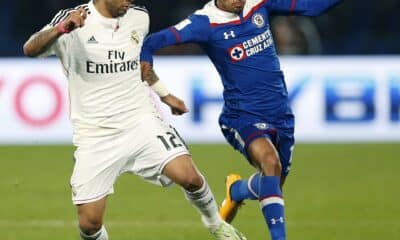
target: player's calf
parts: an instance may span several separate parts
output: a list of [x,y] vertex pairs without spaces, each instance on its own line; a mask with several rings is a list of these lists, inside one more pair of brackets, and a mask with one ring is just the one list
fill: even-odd
[[[77,205],[79,224],[80,234],[83,239],[93,239],[106,240],[107,233],[103,225],[103,216],[105,208],[106,197],[101,199],[94,202],[85,203],[83,204]],[[98,237],[102,236],[102,238]]]

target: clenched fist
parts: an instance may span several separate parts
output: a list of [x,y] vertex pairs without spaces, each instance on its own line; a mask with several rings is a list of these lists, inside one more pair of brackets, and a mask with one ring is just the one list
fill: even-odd
[[83,27],[87,16],[87,13],[82,7],[70,13],[66,19],[58,24],[57,27],[61,33],[68,33],[72,31],[77,28]]

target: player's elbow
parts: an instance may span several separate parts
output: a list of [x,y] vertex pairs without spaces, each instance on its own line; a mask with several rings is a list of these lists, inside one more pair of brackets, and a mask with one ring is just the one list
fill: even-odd
[[29,41],[28,41],[24,44],[23,49],[24,55],[30,57],[37,57],[39,54]]

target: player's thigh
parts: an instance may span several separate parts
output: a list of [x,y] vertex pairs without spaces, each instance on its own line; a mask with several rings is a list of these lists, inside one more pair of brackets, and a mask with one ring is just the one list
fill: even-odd
[[[165,186],[173,182],[164,173],[164,168],[178,158],[179,160],[177,163],[181,164],[186,170],[190,169],[194,172],[190,159],[190,155],[185,143],[178,133],[173,127],[157,117],[151,116],[147,116],[141,123],[136,130],[132,132],[130,145],[135,146],[127,163],[124,167],[124,171],[132,173],[141,177],[145,180],[155,184]],[[173,174],[176,175],[183,173],[178,168]]]
[[88,144],[84,146],[79,146],[74,154],[75,162],[74,169],[71,178],[70,183],[72,191],[72,200],[75,205],[95,202],[112,193],[113,193],[113,185],[121,172],[125,159],[120,136],[113,137],[105,138],[100,139],[92,144]]
[[275,147],[270,139],[270,136],[261,136],[255,138],[250,142],[246,148],[247,154],[252,163],[257,166],[261,169],[266,168],[276,168],[280,172],[280,164],[279,155]]
[[[276,144],[276,129],[267,123],[259,122],[256,120],[252,121],[248,121],[246,124],[242,124],[238,121],[236,122],[234,121],[220,122],[221,129],[224,136],[228,143],[235,149],[244,155],[248,161],[254,165],[254,163],[259,163],[262,159],[261,155],[267,153],[275,154],[274,149],[275,149],[274,145]],[[250,156],[249,152],[249,147],[253,145]]]

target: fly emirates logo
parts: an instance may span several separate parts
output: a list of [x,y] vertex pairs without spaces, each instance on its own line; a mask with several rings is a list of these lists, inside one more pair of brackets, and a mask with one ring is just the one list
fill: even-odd
[[108,53],[108,62],[104,63],[96,62],[88,60],[86,62],[86,69],[87,73],[98,74],[108,74],[124,72],[137,70],[139,65],[139,61],[140,60],[136,59],[125,60],[126,54],[125,52],[122,52],[114,50],[109,50]]
[[256,36],[250,39],[245,41],[241,44],[239,44],[229,49],[228,52],[230,55],[232,61],[235,62],[239,61],[263,51],[269,47],[273,44],[273,40],[272,37],[271,32],[269,29],[263,33]]

